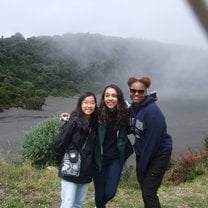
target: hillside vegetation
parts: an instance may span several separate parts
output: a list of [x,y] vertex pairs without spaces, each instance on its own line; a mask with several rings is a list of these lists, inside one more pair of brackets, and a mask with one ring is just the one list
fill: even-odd
[[[60,96],[71,96],[79,93],[84,90],[91,90],[97,93],[101,91],[106,84],[113,83],[118,84],[125,92],[126,86],[122,83],[126,83],[127,77],[132,75],[141,76],[147,75],[151,77],[154,82],[154,87],[164,95],[168,94],[175,96],[177,92],[186,93],[186,96],[193,95],[196,90],[199,98],[207,88],[200,92],[193,83],[192,75],[198,84],[206,81],[206,67],[208,64],[208,52],[200,49],[160,43],[146,40],[103,36],[98,34],[67,34],[60,36],[47,36],[31,37],[26,39],[19,33],[16,34],[8,38],[1,37],[0,42],[0,110],[12,107],[21,107],[29,109],[41,109],[47,95]],[[164,85],[169,85],[165,89]],[[174,86],[181,86],[180,88]]]

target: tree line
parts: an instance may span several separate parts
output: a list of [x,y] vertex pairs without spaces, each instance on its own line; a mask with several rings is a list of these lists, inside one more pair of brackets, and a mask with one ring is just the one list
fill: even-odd
[[[72,96],[79,93],[85,89],[97,91],[101,88],[99,80],[104,80],[104,71],[108,71],[110,65],[105,63],[101,65],[93,61],[83,69],[75,58],[63,50],[70,50],[70,46],[68,49],[62,47],[63,42],[67,41],[67,37],[63,37],[63,41],[58,40],[54,37],[33,37],[26,39],[19,33],[17,33],[9,38],[1,38],[0,41],[0,108],[1,110],[13,107],[21,107],[27,109],[41,109],[46,97],[50,95],[53,96]],[[98,66],[100,70],[97,71]]]

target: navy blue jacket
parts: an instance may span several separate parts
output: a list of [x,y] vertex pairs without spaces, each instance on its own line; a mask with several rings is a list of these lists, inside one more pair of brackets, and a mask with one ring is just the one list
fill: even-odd
[[144,174],[145,174],[151,161],[154,157],[171,154],[172,150],[172,140],[171,136],[167,132],[167,128],[165,118],[158,106],[155,104],[154,100],[151,96],[147,96],[143,102],[140,107],[137,107],[132,103],[130,107],[130,123],[131,129],[135,137],[135,142],[133,146],[136,154],[140,159],[139,170]]

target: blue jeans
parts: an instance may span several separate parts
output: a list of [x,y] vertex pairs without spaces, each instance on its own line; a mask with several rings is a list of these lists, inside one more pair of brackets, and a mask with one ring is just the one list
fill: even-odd
[[96,169],[94,170],[94,174],[93,178],[95,190],[95,203],[97,208],[105,208],[105,204],[109,201],[115,196],[120,178],[122,170],[122,165],[120,161],[120,159],[109,161],[108,164],[103,164],[100,172]]
[[61,203],[61,207],[59,208],[82,208],[84,201],[85,201],[88,189],[88,184],[78,184],[61,179],[61,198],[62,202]]

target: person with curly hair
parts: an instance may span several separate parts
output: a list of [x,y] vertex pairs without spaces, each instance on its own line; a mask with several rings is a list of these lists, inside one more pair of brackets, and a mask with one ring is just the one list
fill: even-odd
[[137,178],[141,188],[143,201],[144,201],[145,208],[159,208],[161,207],[159,199],[157,195],[158,188],[160,187],[164,174],[168,167],[171,156],[172,148],[172,138],[167,132],[167,127],[164,115],[154,101],[155,101],[153,97],[147,94],[147,90],[151,83],[150,77],[142,77],[140,80],[134,77],[130,77],[127,82],[128,86],[129,86],[130,96],[132,103],[129,108],[130,124],[131,129],[135,137],[135,142],[133,146],[136,156],[136,166]]
[[112,84],[107,86],[106,86],[102,94],[98,117],[98,138],[95,142],[95,152],[94,156],[95,160],[95,165],[93,177],[94,184],[95,190],[95,203],[97,208],[105,208],[108,201],[109,201],[115,196],[122,171],[123,165],[126,160],[133,152],[132,146],[127,136],[128,134],[129,121],[128,118],[128,107],[125,101],[124,96],[121,90],[118,86]]

